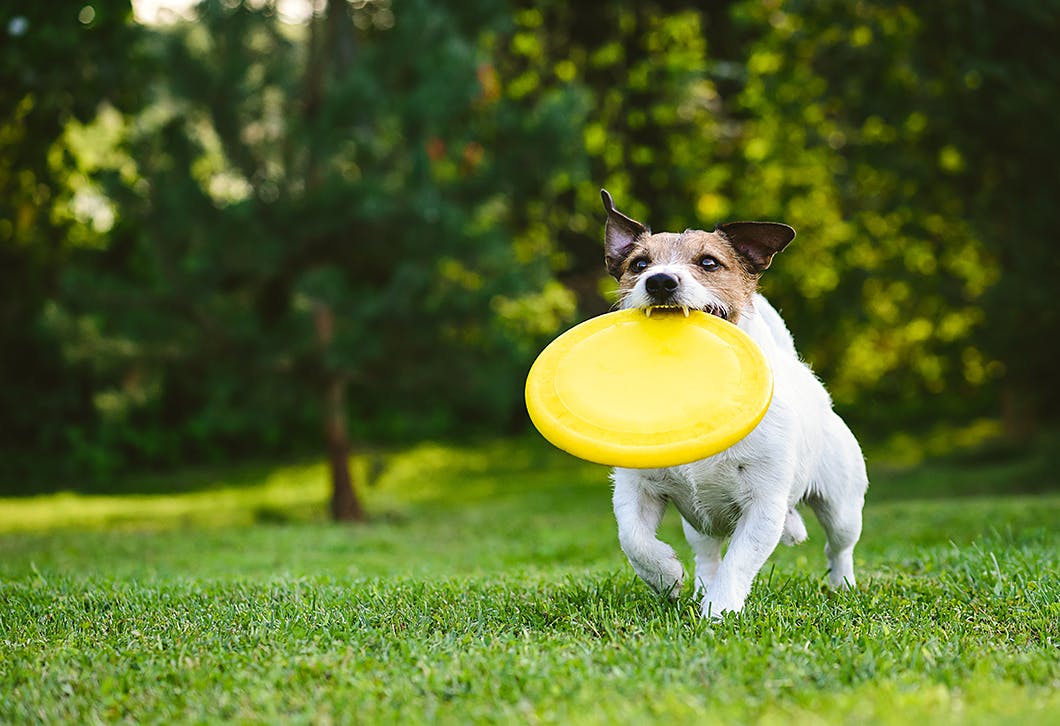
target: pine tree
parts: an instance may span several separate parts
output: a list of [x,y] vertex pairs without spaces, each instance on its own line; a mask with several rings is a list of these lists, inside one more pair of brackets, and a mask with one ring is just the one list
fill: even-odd
[[207,2],[199,7],[199,20],[158,39],[166,73],[151,104],[127,124],[123,174],[95,170],[121,215],[101,252],[87,257],[69,279],[64,309],[68,328],[112,383],[115,423],[128,451],[146,461],[207,453],[238,455],[258,446],[284,446],[323,426],[333,486],[332,513],[337,520],[364,518],[348,465],[351,428],[357,436],[429,435],[503,424],[521,404],[520,377],[537,346],[571,313],[571,299],[551,279],[551,241],[522,234],[524,220],[553,195],[558,168],[578,163],[577,126],[585,108],[580,96],[564,88],[527,102],[500,89],[487,52],[506,22],[503,3],[483,1],[454,8],[419,0],[392,10],[387,3],[328,2],[301,33],[279,21],[271,6]]

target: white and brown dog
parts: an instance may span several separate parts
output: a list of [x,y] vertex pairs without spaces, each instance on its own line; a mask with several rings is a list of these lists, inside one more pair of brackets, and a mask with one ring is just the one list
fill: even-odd
[[[774,373],[774,396],[765,417],[751,433],[733,446],[708,458],[665,469],[615,469],[613,501],[621,546],[638,575],[656,590],[673,596],[683,584],[684,570],[674,550],[655,536],[666,506],[671,501],[681,513],[685,535],[695,555],[695,583],[705,617],[716,617],[742,608],[753,580],[780,540],[791,545],[806,540],[806,528],[794,506],[804,502],[815,512],[825,532],[830,581],[833,588],[854,586],[853,550],[862,529],[861,513],[868,482],[863,456],[855,437],[837,414],[823,385],[797,356],[792,337],[777,311],[755,290],[760,275],[795,236],[793,228],[778,223],[742,222],[723,224],[712,232],[655,233],[615,209],[611,195],[601,190],[606,211],[605,256],[608,272],[618,280],[621,308],[671,307],[702,310],[736,324],[759,345]],[[689,371],[689,385],[710,385],[710,370]],[[651,381],[642,381],[644,395],[651,395]],[[723,558],[723,541],[732,537]]]

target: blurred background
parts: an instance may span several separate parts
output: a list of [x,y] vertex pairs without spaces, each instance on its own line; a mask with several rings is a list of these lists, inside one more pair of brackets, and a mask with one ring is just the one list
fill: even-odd
[[0,494],[106,490],[122,477],[185,467],[328,456],[335,518],[361,517],[349,455],[422,441],[522,435],[529,427],[521,395],[525,372],[540,349],[563,328],[611,307],[613,287],[603,268],[601,186],[609,188],[622,210],[659,230],[703,227],[738,219],[777,220],[795,226],[799,236],[762,279],[765,292],[785,316],[803,355],[830,387],[839,410],[871,449],[942,454],[960,446],[995,458],[1039,451],[1048,463],[1018,486],[1058,487],[1060,306],[1057,301],[1060,156],[1060,2],[663,1],[600,3],[498,0],[58,0],[0,3]]

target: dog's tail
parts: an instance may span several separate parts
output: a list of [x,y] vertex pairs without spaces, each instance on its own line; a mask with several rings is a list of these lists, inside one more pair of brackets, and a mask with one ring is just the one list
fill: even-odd
[[805,541],[808,536],[804,521],[793,506],[787,512],[781,537],[781,542],[786,545],[793,546]]

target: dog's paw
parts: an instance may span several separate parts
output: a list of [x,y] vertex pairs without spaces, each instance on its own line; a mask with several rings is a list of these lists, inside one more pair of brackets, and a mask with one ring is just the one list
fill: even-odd
[[856,583],[852,569],[847,572],[841,572],[829,571],[829,583],[832,590],[846,590],[855,589]]
[[789,508],[786,515],[781,538],[781,542],[785,545],[792,546],[805,542],[808,536],[804,521],[798,511],[793,508]]
[[743,607],[743,603],[732,603],[728,604],[707,599],[704,599],[701,608],[703,618],[714,620],[722,620],[726,614],[731,612],[735,613],[740,611]]
[[744,604],[744,598],[738,596],[734,593],[708,589],[707,593],[702,600],[701,609],[703,617],[715,620],[721,620],[726,613],[739,612]]
[[658,549],[658,556],[647,560],[635,561],[631,559],[632,564],[639,577],[660,594],[673,598],[677,597],[683,585],[684,579],[684,569],[672,548],[668,547]]

